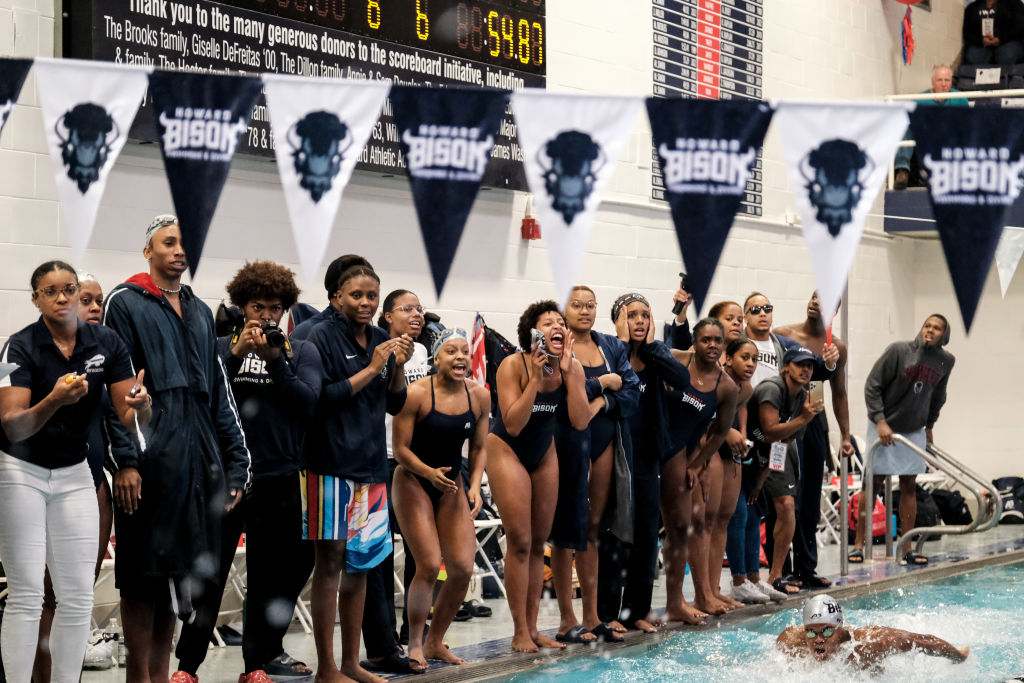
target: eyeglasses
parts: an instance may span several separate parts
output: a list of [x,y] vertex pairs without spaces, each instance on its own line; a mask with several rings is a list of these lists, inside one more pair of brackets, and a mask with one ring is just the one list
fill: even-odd
[[[832,637],[836,630],[834,626],[828,626],[821,630],[820,634],[823,638],[827,639]],[[813,629],[807,628],[805,632],[806,638],[810,640],[816,639],[818,637],[819,633]]]
[[35,290],[36,293],[48,299],[54,299],[59,293],[63,293],[68,299],[75,297],[80,288],[78,284],[69,283],[62,288],[53,285],[40,289]]
[[592,301],[585,301],[574,300],[570,302],[570,307],[576,310],[585,310],[592,311],[596,310],[596,302]]
[[400,306],[392,309],[392,312],[397,311],[403,312],[408,315],[414,312],[418,313],[423,316],[425,310],[422,305],[413,305],[409,304],[407,305]]
[[774,309],[773,305],[756,305],[752,306],[748,309],[748,313],[755,315],[759,315],[762,311],[766,313],[771,314]]

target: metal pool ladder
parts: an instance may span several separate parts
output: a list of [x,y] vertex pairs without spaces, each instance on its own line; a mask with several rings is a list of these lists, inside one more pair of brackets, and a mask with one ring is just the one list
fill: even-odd
[[[933,534],[963,534],[990,529],[998,523],[1002,510],[1002,501],[999,493],[989,482],[944,451],[931,443],[924,450],[899,433],[893,435],[895,439],[924,458],[927,463],[950,478],[973,495],[977,504],[975,517],[970,524],[915,527],[905,532],[896,542],[896,548],[902,548],[916,538],[915,552],[920,552],[927,538]],[[840,553],[841,575],[848,575],[848,514],[849,499],[847,494],[848,458],[841,457],[841,489],[840,500],[841,510]],[[894,547],[892,533],[892,496],[891,477],[885,477],[884,500],[886,515],[886,559],[894,558]],[[872,469],[875,451],[882,443],[877,439],[870,447],[864,460],[862,501],[874,501]],[[872,542],[866,539],[864,550],[864,561],[872,560]],[[871,526],[871,514],[867,523]]]

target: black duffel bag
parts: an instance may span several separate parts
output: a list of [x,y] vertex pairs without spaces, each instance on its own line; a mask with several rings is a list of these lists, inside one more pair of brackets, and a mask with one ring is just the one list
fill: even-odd
[[966,502],[960,492],[941,489],[935,489],[930,493],[937,507],[943,522],[948,525],[968,525],[972,523],[973,519]]

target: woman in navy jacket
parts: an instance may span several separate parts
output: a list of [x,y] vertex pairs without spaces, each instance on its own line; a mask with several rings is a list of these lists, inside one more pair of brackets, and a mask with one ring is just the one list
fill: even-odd
[[331,295],[331,307],[293,331],[293,337],[311,341],[321,353],[324,375],[317,411],[304,446],[306,464],[303,491],[305,505],[304,538],[316,541],[312,593],[312,616],[318,660],[317,672],[322,678],[337,670],[333,649],[335,613],[341,611],[342,674],[361,680],[370,680],[373,676],[359,665],[359,641],[366,585],[366,572],[381,563],[392,551],[388,520],[387,481],[389,477],[385,438],[384,412],[394,415],[400,411],[406,399],[404,364],[411,357],[414,342],[407,334],[393,339],[371,323],[379,305],[380,279],[364,258],[350,254],[338,262],[339,277]]

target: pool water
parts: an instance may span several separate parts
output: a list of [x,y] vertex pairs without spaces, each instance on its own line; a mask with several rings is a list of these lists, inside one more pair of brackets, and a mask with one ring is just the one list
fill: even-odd
[[604,657],[584,656],[567,659],[518,675],[514,681],[544,681],[600,683],[624,683],[634,681],[689,681],[756,682],[846,680],[861,681],[898,680],[902,683],[944,681],[1001,681],[1024,674],[1024,564],[984,569],[932,583],[914,585],[842,601],[849,626],[883,625],[938,636],[958,646],[971,645],[971,654],[963,664],[914,652],[892,656],[872,672],[855,670],[839,660],[825,663],[798,662],[782,656],[775,648],[776,636],[790,625],[800,623],[801,615],[793,608],[734,627],[682,633],[655,645],[619,650]]

